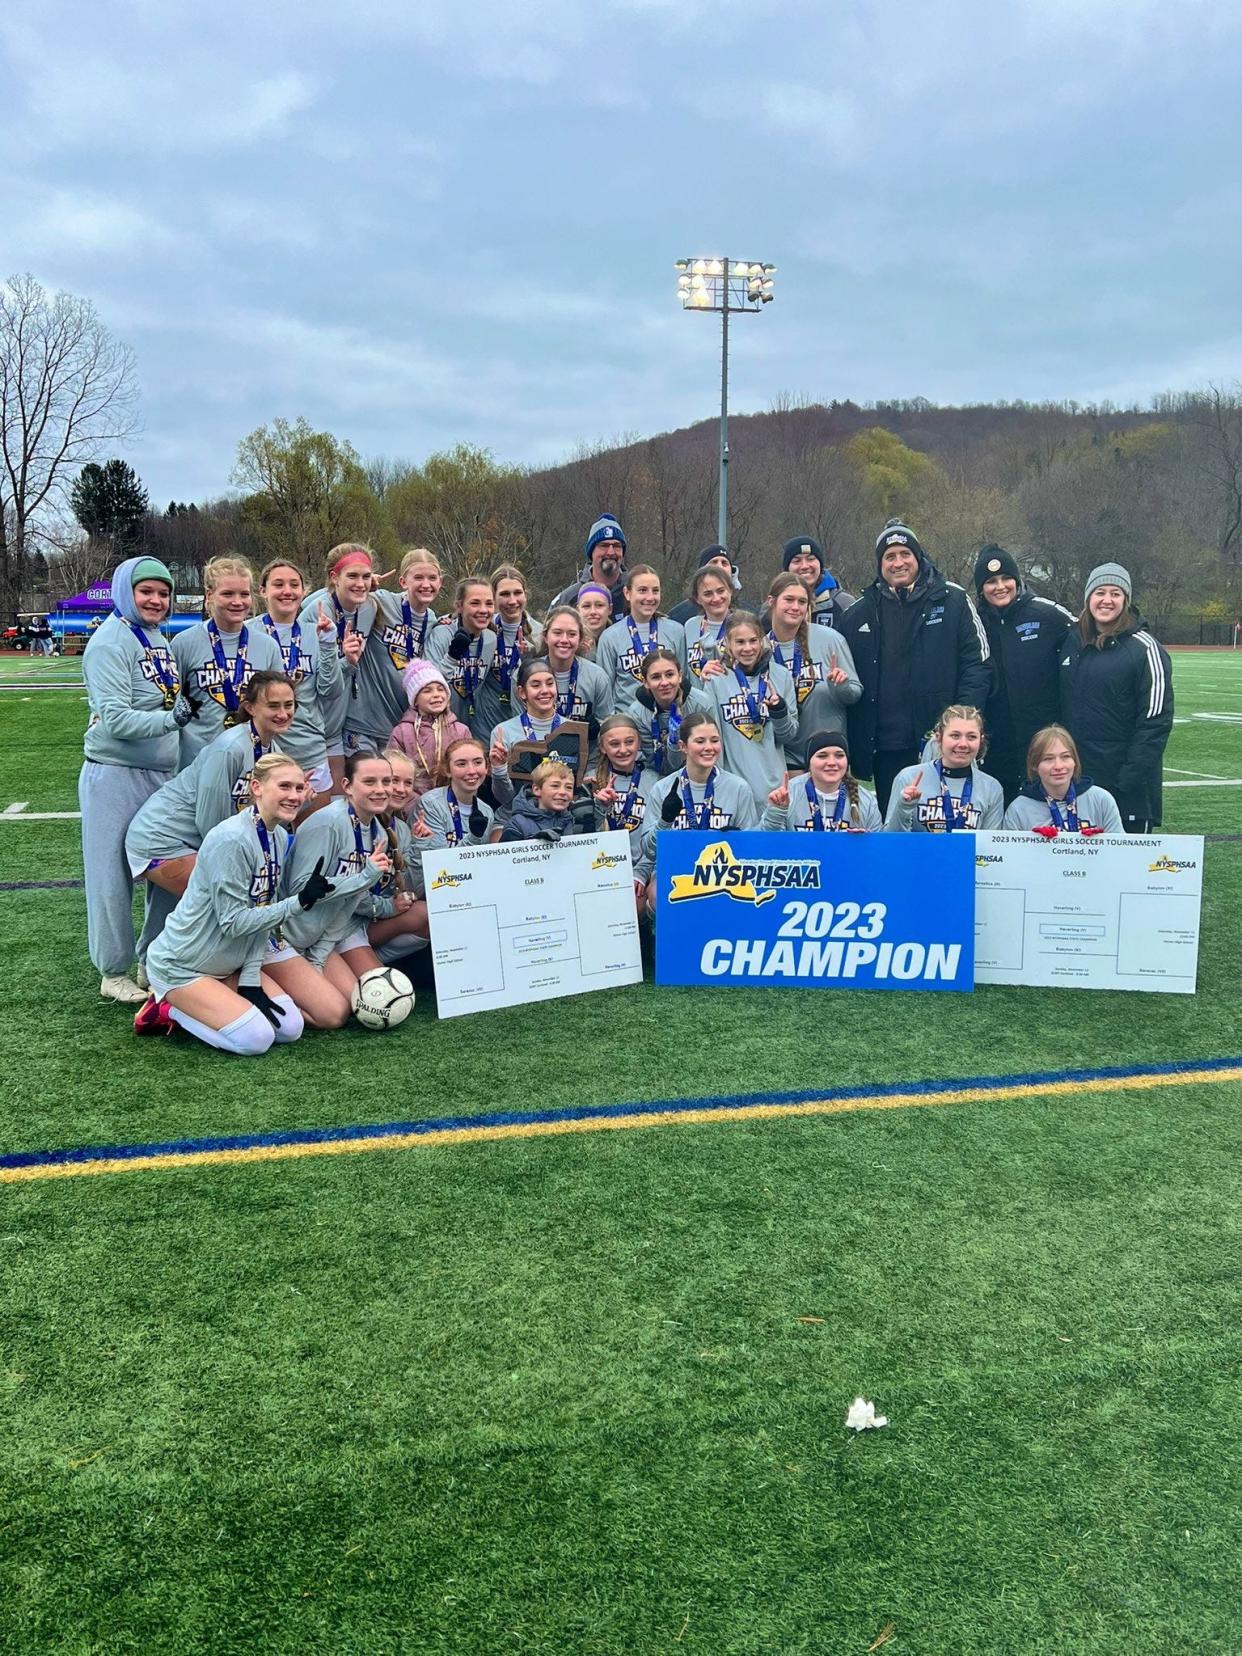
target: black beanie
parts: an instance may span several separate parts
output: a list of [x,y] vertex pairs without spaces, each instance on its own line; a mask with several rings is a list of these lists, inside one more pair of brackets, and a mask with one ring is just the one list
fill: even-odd
[[922,564],[927,561],[925,552],[913,531],[898,518],[890,518],[877,536],[875,551],[878,566],[885,550],[894,545],[906,546]]
[[807,744],[806,757],[808,765],[813,755],[824,748],[833,747],[838,748],[844,752],[848,762],[849,754],[848,742],[844,733],[839,731],[820,731],[810,737]]
[[984,583],[993,577],[1000,576],[1011,578],[1021,585],[1022,577],[1018,564],[1012,553],[996,544],[990,544],[980,549],[974,571],[974,581],[977,593],[981,594]]
[[783,570],[787,572],[794,557],[807,552],[818,560],[822,572],[827,566],[820,544],[812,536],[795,536],[786,542],[783,551]]
[[727,551],[722,545],[712,545],[704,548],[697,556],[697,569],[703,569],[713,558],[720,557],[729,558]]

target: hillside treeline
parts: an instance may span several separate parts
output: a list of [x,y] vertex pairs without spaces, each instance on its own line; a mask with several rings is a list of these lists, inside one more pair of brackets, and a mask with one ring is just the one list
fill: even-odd
[[[887,517],[902,515],[946,574],[967,584],[978,547],[995,540],[1014,550],[1041,590],[1077,610],[1086,573],[1099,562],[1118,559],[1130,568],[1144,613],[1170,638],[1237,617],[1242,599],[1242,390],[1162,396],[1149,410],[1020,404],[938,408],[920,399],[871,407],[780,399],[768,412],[731,419],[730,549],[752,594],[779,565],[780,548],[790,535],[809,532],[818,538],[843,584],[854,591],[875,575],[871,545]],[[674,595],[682,595],[700,548],[716,540],[717,428],[713,421],[649,439],[630,439],[582,450],[565,464],[541,470],[505,466],[483,451],[459,444],[416,464],[390,459],[366,460],[333,435],[279,419],[240,443],[230,497],[147,513],[135,538],[174,565],[187,586],[208,557],[231,549],[259,564],[274,556],[291,557],[317,580],[327,548],[344,539],[364,539],[392,566],[407,545],[429,545],[455,574],[513,561],[523,568],[536,599],[547,599],[579,565],[586,528],[602,509],[616,513],[626,530],[631,558],[654,562]],[[105,559],[112,549],[95,533],[86,554]]]

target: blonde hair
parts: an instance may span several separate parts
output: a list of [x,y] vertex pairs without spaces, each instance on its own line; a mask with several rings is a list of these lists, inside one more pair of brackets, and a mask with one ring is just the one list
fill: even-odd
[[[641,741],[641,733],[637,724],[629,714],[615,713],[607,716],[600,724],[597,736],[598,762],[592,779],[595,788],[601,789],[607,786],[612,769],[611,764],[603,753],[602,740],[604,736],[617,729],[628,729]],[[636,760],[641,765],[641,750]]]
[[286,753],[270,752],[261,756],[254,764],[249,773],[249,781],[253,792],[255,784],[264,781],[268,776],[283,768],[291,768],[303,774],[301,766]]
[[981,739],[977,759],[982,760],[987,750],[988,741],[983,713],[976,706],[964,704],[951,704],[943,710],[932,731],[938,742],[947,724],[953,720],[958,720],[977,723],[980,729]]
[[584,656],[591,646],[592,639],[581,613],[573,606],[566,604],[554,605],[547,613],[543,622],[544,636],[544,650],[546,655],[546,634],[553,621],[559,618],[571,618],[578,628],[579,642],[574,654]]
[[248,561],[235,555],[224,555],[210,559],[203,568],[204,594],[207,595],[214,591],[222,579],[231,576],[247,578],[253,591],[255,583],[254,571]]
[[560,760],[545,759],[531,772],[527,780],[532,791],[546,781],[556,777],[561,777],[573,783],[574,774],[569,765]]
[[416,776],[417,772],[413,761],[403,749],[393,746],[389,746],[382,751],[381,757],[389,761],[391,767],[395,768],[398,763],[403,764],[408,767],[412,775]]
[[375,556],[373,550],[363,543],[345,542],[338,544],[329,550],[326,560],[325,584],[331,586],[335,572],[335,567],[341,559],[350,554],[360,554],[366,557],[374,574]]
[[424,565],[430,566],[443,576],[442,567],[437,557],[427,548],[417,547],[408,549],[403,555],[398,570],[398,580],[403,579],[409,570],[414,567]]
[[1026,776],[1031,782],[1038,779],[1038,767],[1054,744],[1058,742],[1064,745],[1072,755],[1075,777],[1081,776],[1082,768],[1080,754],[1073,736],[1064,726],[1055,723],[1038,730],[1031,739],[1026,756]]

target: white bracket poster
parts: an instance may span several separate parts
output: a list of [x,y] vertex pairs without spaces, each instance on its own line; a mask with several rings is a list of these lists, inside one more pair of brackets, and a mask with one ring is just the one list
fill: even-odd
[[609,832],[566,838],[553,845],[536,840],[429,852],[422,858],[439,1016],[444,1018],[641,982],[642,966],[628,833]]
[[1204,846],[1203,837],[1162,835],[1088,838],[1065,833],[1050,841],[1029,834],[993,831],[976,834],[976,913],[975,982],[1192,994],[1196,986]]

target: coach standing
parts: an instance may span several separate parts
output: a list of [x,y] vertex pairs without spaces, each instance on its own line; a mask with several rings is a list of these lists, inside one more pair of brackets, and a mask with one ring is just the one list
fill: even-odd
[[890,519],[876,540],[878,575],[841,619],[838,629],[848,641],[863,688],[862,696],[847,712],[852,767],[857,776],[873,779],[880,811],[885,812],[894,776],[917,761],[925,738],[947,706],[956,703],[983,708],[989,688],[988,643],[965,590],[944,578],[929,559],[912,531],[898,519]]
[[979,552],[974,573],[980,615],[989,644],[991,681],[985,712],[988,745],[982,768],[1002,783],[1006,806],[1015,798],[1026,780],[1026,755],[1032,736],[1060,719],[1060,663],[1066,636],[1075,619],[1068,610],[1027,590],[1014,554],[992,543]]

